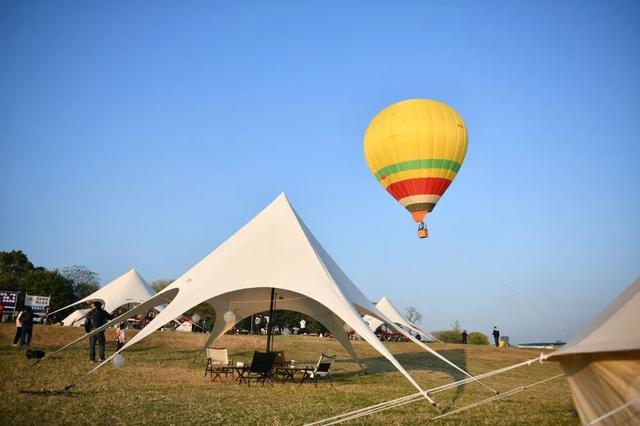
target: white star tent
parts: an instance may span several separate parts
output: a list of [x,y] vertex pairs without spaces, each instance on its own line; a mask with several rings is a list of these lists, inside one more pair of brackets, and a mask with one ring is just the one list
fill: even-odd
[[[285,195],[281,194],[257,216],[211,253],[151,299],[106,324],[91,333],[95,333],[157,305],[167,303],[166,307],[142,330],[124,345],[123,350],[143,339],[186,311],[203,302],[211,304],[216,311],[216,322],[209,340],[213,341],[248,315],[267,310],[271,288],[277,288],[277,308],[295,310],[313,316],[332,332],[350,354],[356,356],[342,326],[346,324],[391,362],[429,401],[433,402],[379,340],[361,318],[366,314],[392,322],[375,308],[324,250],[290,205]],[[92,371],[105,364],[119,352],[118,351]]]
[[549,355],[548,359],[559,362],[569,382],[573,398],[581,420],[585,424],[640,425],[640,279],[637,279],[617,298],[609,305],[580,333],[561,349]]
[[[396,324],[402,327],[406,330],[410,330],[431,341],[438,341],[438,339],[423,330],[403,316],[385,295],[375,304],[376,308]],[[367,322],[371,330],[375,332],[384,322],[376,318],[366,315],[363,319]]]
[[147,300],[155,294],[154,290],[148,285],[135,269],[130,270],[90,295],[73,303],[48,314],[49,316],[74,306],[84,303],[97,301],[101,301],[105,310],[110,313],[122,306],[139,304]]

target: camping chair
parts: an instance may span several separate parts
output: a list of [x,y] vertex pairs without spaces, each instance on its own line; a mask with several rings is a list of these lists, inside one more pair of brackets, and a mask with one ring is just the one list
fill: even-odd
[[330,372],[330,370],[335,361],[336,355],[330,356],[321,353],[321,355],[316,366],[313,370],[305,370],[302,378],[299,384],[301,384],[307,379],[313,379],[316,387],[319,379],[324,378],[328,378],[332,387],[333,385],[333,381]]
[[234,374],[233,370],[228,368],[230,365],[228,357],[228,350],[225,348],[212,348],[206,347],[207,363],[204,374],[206,378],[207,373],[210,373],[212,382],[218,378],[222,380],[221,374],[225,374],[225,379],[231,371],[232,378]]
[[239,384],[245,381],[249,387],[251,379],[260,380],[264,386],[265,381],[267,381],[273,385],[272,376],[272,372],[276,355],[276,352],[261,352],[255,351],[253,357],[251,364],[251,366],[240,371]]

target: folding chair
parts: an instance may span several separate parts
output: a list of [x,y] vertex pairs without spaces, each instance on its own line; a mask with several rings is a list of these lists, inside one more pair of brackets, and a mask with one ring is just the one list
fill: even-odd
[[267,381],[273,385],[272,374],[276,353],[274,352],[261,352],[255,351],[252,360],[251,366],[240,371],[239,384],[245,381],[249,387],[250,385],[250,381],[253,379],[261,381],[264,386],[265,381]]
[[206,348],[207,362],[204,375],[206,376],[209,372],[211,376],[211,381],[214,381],[218,378],[222,380],[222,374],[224,374],[226,378],[231,371],[232,376],[234,376],[233,370],[228,368],[230,366],[228,356],[228,350],[225,348]]
[[333,385],[333,381],[330,372],[330,370],[335,361],[336,355],[330,356],[324,354],[321,355],[316,366],[313,370],[305,370],[303,373],[303,377],[299,383],[300,385],[307,379],[312,379],[316,387],[319,379],[324,378],[328,378],[332,387]]

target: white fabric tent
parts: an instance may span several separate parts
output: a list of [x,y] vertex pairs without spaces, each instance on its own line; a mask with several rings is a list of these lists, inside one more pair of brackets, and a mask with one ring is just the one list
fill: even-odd
[[92,309],[86,308],[88,309],[79,309],[72,312],[72,313],[62,320],[62,324],[65,326],[83,326],[85,321],[86,314]]
[[590,423],[611,412],[608,417],[598,420],[598,424],[611,424],[640,425],[640,279],[637,279],[617,298],[609,305],[581,332],[561,349],[549,355],[548,359],[559,362],[569,382],[573,398],[581,420],[585,424]]
[[[164,303],[169,303],[146,327],[125,344],[123,351],[191,308],[203,302],[211,304],[216,311],[216,320],[209,340],[213,341],[249,314],[268,310],[271,287],[278,291],[277,309],[289,309],[312,315],[332,332],[350,354],[356,356],[342,326],[348,325],[396,367],[428,400],[433,402],[379,340],[362,319],[362,315],[368,314],[386,321],[392,322],[375,308],[324,250],[290,205],[285,195],[281,194],[264,210],[220,246],[151,299],[92,332],[96,333],[112,324]],[[114,354],[96,369],[111,359]]]
[[105,310],[110,313],[122,306],[139,304],[147,300],[155,294],[154,290],[148,285],[135,269],[131,270],[120,276],[90,295],[73,303],[48,314],[49,316],[61,311],[80,304],[88,302],[101,301]]
[[[439,341],[435,337],[423,330],[413,323],[412,323],[404,316],[400,312],[391,302],[386,296],[383,296],[375,305],[378,310],[385,315],[397,325],[401,326],[406,330],[410,330],[430,341]],[[371,330],[375,332],[384,322],[376,318],[366,315],[363,319],[367,322]]]

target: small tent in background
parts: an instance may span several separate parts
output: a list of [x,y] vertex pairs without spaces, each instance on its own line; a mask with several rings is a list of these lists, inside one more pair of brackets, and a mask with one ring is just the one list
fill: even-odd
[[[376,308],[397,325],[408,331],[410,331],[420,335],[423,341],[439,341],[435,337],[423,330],[413,323],[412,323],[404,316],[400,312],[385,295],[375,304]],[[375,318],[369,316],[365,316],[364,319],[368,324],[371,330],[374,331],[383,324],[383,322]]]
[[640,278],[633,283],[581,332],[561,349],[549,355],[548,359],[559,362],[569,382],[576,408],[583,423],[594,423],[608,425],[640,425]]
[[79,326],[77,327],[83,326],[85,322],[85,318],[87,313],[92,309],[89,308],[85,309],[79,309],[72,312],[72,313],[62,320],[62,324],[65,326]]
[[[148,285],[135,269],[132,269],[88,296],[62,308],[48,314],[50,316],[56,313],[77,305],[84,303],[98,301],[102,302],[104,310],[111,313],[119,307],[137,305],[147,300],[155,295],[155,291]],[[78,322],[82,318],[77,318],[79,314],[74,313],[70,321]],[[63,322],[69,318],[68,316]]]

